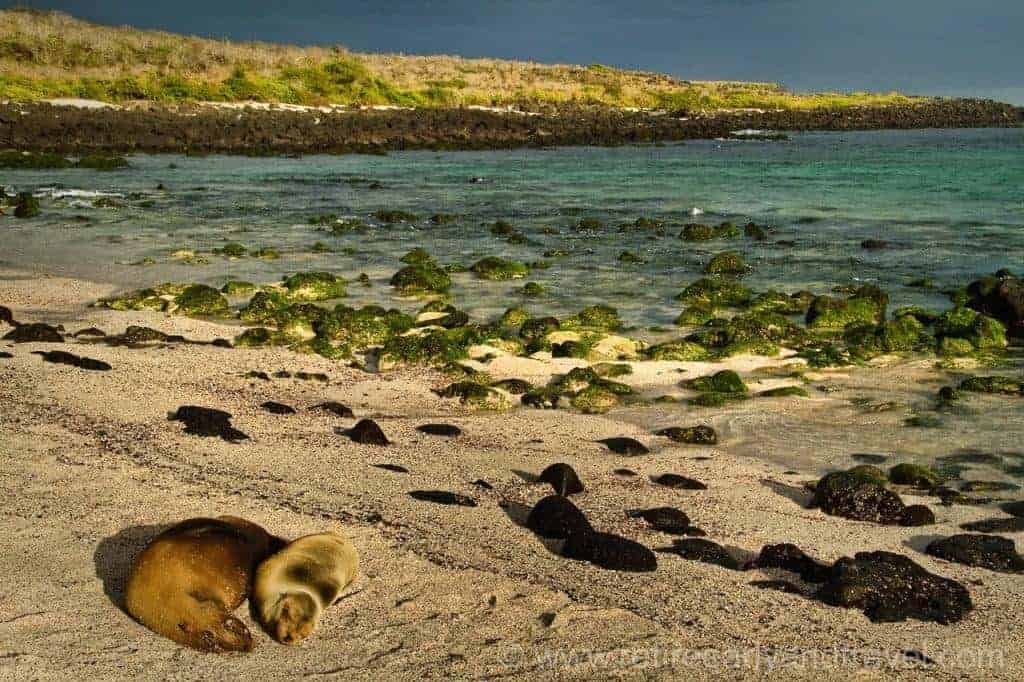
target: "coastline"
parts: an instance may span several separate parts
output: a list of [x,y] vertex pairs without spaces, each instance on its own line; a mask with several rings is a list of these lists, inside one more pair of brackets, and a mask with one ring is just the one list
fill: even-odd
[[799,131],[830,131],[941,128],[1016,127],[1022,123],[1021,109],[986,100],[950,99],[903,105],[799,110],[741,110],[694,116],[685,112],[651,112],[603,107],[564,106],[533,112],[479,108],[339,108],[309,109],[258,104],[206,105],[161,105],[145,103],[125,108],[9,102],[0,104],[0,148],[69,154],[106,153],[214,153],[257,155],[330,153],[384,153],[398,149],[471,150],[566,146],[607,146],[724,138],[742,130]]
[[[42,362],[33,352],[53,345],[0,343],[14,358],[0,360],[0,448],[4,488],[15,492],[0,517],[0,571],[10,577],[0,609],[0,676],[95,679],[142,673],[164,676],[368,674],[408,678],[410,669],[460,677],[577,678],[647,674],[654,678],[740,679],[759,671],[767,678],[844,679],[895,673],[906,677],[1013,679],[1024,662],[1018,577],[936,560],[920,551],[930,537],[959,533],[959,524],[992,515],[982,507],[936,505],[932,499],[904,493],[907,503],[928,503],[938,516],[936,526],[905,528],[849,521],[804,508],[802,484],[819,472],[794,471],[756,453],[792,439],[825,405],[847,394],[820,392],[807,403],[791,397],[714,410],[646,408],[665,425],[713,422],[725,437],[715,446],[680,445],[652,436],[635,410],[624,408],[599,416],[554,409],[475,414],[430,392],[448,382],[440,373],[415,367],[372,375],[323,358],[274,348],[228,349],[205,345],[160,345],[139,349],[72,342],[57,347],[108,362],[113,371],[95,372]],[[248,656],[206,656],[183,651],[133,622],[113,604],[127,561],[158,525],[192,515],[241,514],[287,537],[331,529],[351,537],[364,562],[351,595],[328,611],[317,634],[301,648],[275,646],[243,613],[259,643]],[[878,548],[907,555],[927,569],[969,585],[976,609],[961,623],[871,623],[860,611],[830,607],[802,596],[753,588],[749,581],[791,576],[775,570],[734,571],[661,553],[656,573],[626,575],[558,557],[513,518],[547,493],[517,472],[537,472],[557,460],[571,463],[588,487],[576,500],[597,526],[654,548],[670,544],[671,538],[624,517],[623,509],[662,505],[682,507],[717,543],[751,555],[768,543],[791,542],[824,561]],[[88,307],[89,302],[114,293],[112,286],[21,270],[0,271],[0,300],[22,321],[64,324],[69,331],[95,326],[114,334],[135,323],[200,341],[231,337],[238,328],[202,320]],[[880,393],[901,390],[912,398],[937,378],[930,362],[823,373],[822,383],[872,384]],[[226,409],[251,440],[238,444],[187,436],[166,415],[184,403]],[[334,399],[379,422],[393,443],[387,449],[357,444],[336,432],[354,421],[308,411],[310,405]],[[710,363],[633,363],[646,366],[623,381],[657,391],[685,376],[703,375],[723,366]],[[541,378],[566,365],[505,357],[487,367],[497,377]],[[410,499],[411,489],[452,490],[476,498],[476,508],[446,507]],[[614,456],[593,440],[629,436],[651,445],[652,455],[632,458]],[[709,486],[704,492],[654,487],[646,476],[670,471],[697,477]],[[872,452],[870,425],[888,417],[873,414],[852,425],[847,452]],[[762,424],[742,433],[728,426],[750,420],[750,412],[784,415],[789,433],[772,433]],[[326,372],[327,384],[292,379],[253,380],[244,375],[252,370]],[[465,432],[452,441],[419,434],[413,427],[426,422],[455,423]],[[967,652],[1002,651],[1001,667],[978,669]],[[269,415],[258,407],[268,399],[296,406],[296,416]],[[689,655],[700,651],[746,652],[739,662]],[[822,668],[784,664],[803,655],[820,658]],[[785,384],[769,372],[757,379],[762,389]],[[402,475],[372,466],[386,461],[409,469]],[[731,358],[744,375],[757,377],[756,366]],[[641,475],[627,479],[611,473],[627,466]],[[828,451],[827,443],[799,443],[802,448]],[[492,491],[470,485],[475,478],[490,482]],[[546,654],[568,657],[546,668]],[[917,660],[907,652],[919,652],[938,664]]]

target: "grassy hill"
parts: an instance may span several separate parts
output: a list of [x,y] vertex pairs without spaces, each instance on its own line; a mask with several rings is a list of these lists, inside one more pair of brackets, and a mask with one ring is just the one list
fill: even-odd
[[557,65],[494,59],[468,59],[452,56],[419,56],[354,53],[342,47],[300,47],[254,42],[229,42],[126,27],[109,27],[82,21],[61,13],[17,9],[0,11],[0,99],[24,101],[63,97],[89,98],[112,102],[143,100],[166,102],[209,101],[257,101],[312,105],[345,104],[426,106],[503,105],[533,106],[566,103],[701,111],[737,108],[806,109],[827,107],[905,103],[912,99],[899,94],[839,93],[793,94],[772,83],[704,81],[685,81],[661,74],[618,69],[596,64],[587,66]]

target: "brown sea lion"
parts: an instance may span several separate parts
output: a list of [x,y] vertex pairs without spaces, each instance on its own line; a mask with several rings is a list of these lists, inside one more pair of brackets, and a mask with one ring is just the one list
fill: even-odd
[[322,533],[297,539],[262,563],[257,570],[253,591],[253,600],[258,616],[266,629],[277,641],[287,644],[297,643],[313,632],[324,609],[336,602],[342,591],[355,578],[358,568],[358,553],[349,541],[333,533]]
[[257,565],[283,543],[255,524],[237,517],[224,516],[216,518],[196,518],[183,521],[156,536],[134,561],[125,589],[125,604],[129,613],[146,627],[180,644],[204,651],[250,651],[254,645],[249,629],[231,613],[248,597]]

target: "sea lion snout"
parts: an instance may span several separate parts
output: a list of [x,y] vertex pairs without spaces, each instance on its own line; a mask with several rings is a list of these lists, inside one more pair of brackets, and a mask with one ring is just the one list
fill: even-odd
[[309,595],[301,593],[292,593],[283,596],[280,600],[274,625],[274,635],[276,640],[285,644],[296,644],[311,634],[316,624],[316,618],[319,610],[315,602]]

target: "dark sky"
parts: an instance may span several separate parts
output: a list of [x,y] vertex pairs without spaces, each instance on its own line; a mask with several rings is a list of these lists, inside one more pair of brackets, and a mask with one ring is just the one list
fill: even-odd
[[793,90],[900,90],[914,94],[982,95],[1024,105],[1024,0],[642,0],[615,2],[604,0],[421,0],[333,1],[186,0],[24,0],[18,4],[57,9],[103,23],[128,24],[215,37],[309,44],[342,44],[358,51],[389,51],[416,54],[443,53],[569,63],[598,63],[668,72],[684,78],[780,81]]

